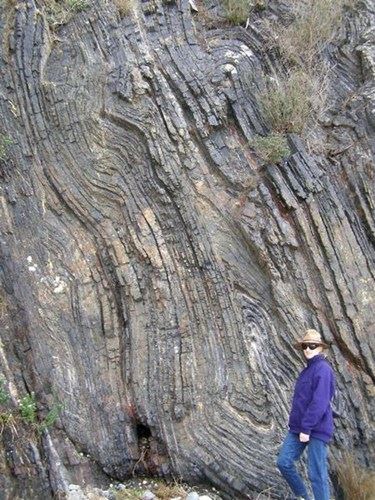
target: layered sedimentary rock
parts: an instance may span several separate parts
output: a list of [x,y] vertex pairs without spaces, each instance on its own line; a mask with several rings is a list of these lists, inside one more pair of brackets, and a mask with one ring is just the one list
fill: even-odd
[[[374,37],[372,4],[363,2],[347,15],[338,39],[327,55],[333,68],[330,83],[330,108],[314,133],[329,146],[329,154],[308,153],[305,142],[292,133],[289,138],[292,155],[278,164],[261,166],[248,141],[267,128],[256,97],[267,73],[282,70],[277,53],[268,50],[255,13],[245,29],[220,22],[220,5],[196,5],[198,12],[187,2],[141,1],[132,14],[121,18],[114,3],[99,0],[53,31],[48,23],[45,5],[31,0],[2,6],[1,26],[2,36],[0,82],[1,135],[10,139],[0,158],[1,204],[1,371],[14,408],[23,395],[34,391],[41,420],[57,400],[64,405],[56,424],[48,428],[38,439],[25,428],[3,428],[0,487],[10,499],[22,491],[28,498],[45,498],[66,491],[69,482],[99,482],[107,475],[120,479],[135,473],[170,475],[192,481],[210,481],[232,498],[253,497],[266,489],[275,499],[285,496],[285,485],[275,468],[275,456],[285,431],[293,383],[304,362],[291,346],[307,327],[317,328],[332,345],[330,357],[347,416],[337,423],[332,450],[353,449],[368,463],[372,460],[374,433],[374,97]],[[270,13],[277,17],[278,8],[270,3]],[[209,11],[216,22],[205,23]]]

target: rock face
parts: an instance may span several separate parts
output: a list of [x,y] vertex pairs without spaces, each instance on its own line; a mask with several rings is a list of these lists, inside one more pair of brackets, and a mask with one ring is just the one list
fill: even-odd
[[[338,422],[331,454],[338,456],[342,448],[359,451],[365,462],[372,459],[374,436],[374,228],[374,51],[373,11],[369,2],[361,2],[347,16],[338,40],[326,54],[332,64],[330,109],[315,130],[331,148],[329,154],[310,154],[299,136],[290,135],[291,156],[280,164],[262,167],[249,146],[249,139],[267,129],[254,93],[268,72],[282,70],[276,54],[268,49],[254,13],[246,29],[219,22],[220,6],[156,0],[139,2],[132,15],[121,16],[111,0],[97,0],[53,30],[44,4],[31,0],[1,6],[0,133],[12,142],[3,146],[0,162],[0,216],[1,371],[14,408],[20,397],[34,390],[41,420],[58,400],[64,405],[56,423],[36,438],[27,428],[4,427],[2,434],[0,489],[12,499],[22,491],[26,498],[48,498],[68,491],[68,485],[145,473],[180,476],[189,481],[210,481],[233,498],[251,497],[266,489],[275,498],[284,498],[285,485],[275,468],[275,456],[285,431],[293,383],[304,362],[291,345],[307,327],[317,328],[332,345],[330,358],[346,408],[346,419]],[[269,2],[270,15],[277,17],[278,9]],[[206,24],[207,11],[218,21]]]

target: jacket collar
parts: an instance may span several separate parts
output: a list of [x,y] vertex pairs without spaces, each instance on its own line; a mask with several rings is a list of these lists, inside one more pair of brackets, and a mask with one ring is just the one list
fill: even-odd
[[307,360],[307,365],[310,366],[310,365],[315,363],[319,361],[319,360],[323,360],[325,359],[323,355],[322,354],[318,354],[312,358]]

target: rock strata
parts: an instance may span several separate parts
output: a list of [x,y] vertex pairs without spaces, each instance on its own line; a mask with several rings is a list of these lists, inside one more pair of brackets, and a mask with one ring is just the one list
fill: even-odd
[[265,134],[268,127],[257,98],[267,76],[284,72],[278,52],[267,44],[259,24],[263,19],[278,20],[288,6],[271,0],[265,12],[251,11],[246,28],[225,22],[222,5],[215,2],[140,1],[128,15],[109,0],[94,0],[81,9],[58,14],[44,0],[4,0],[0,8],[0,118],[0,358],[9,408],[16,409],[17,400],[35,391],[38,423],[59,403],[63,406],[54,422],[39,435],[25,422],[3,428],[0,447],[0,489],[6,497],[48,498],[64,494],[80,496],[69,484],[100,486],[110,477],[120,481],[139,474],[182,478],[190,483],[210,482],[231,498],[254,498],[265,490],[275,499],[286,496],[285,483],[275,470],[275,456],[285,432],[292,388],[303,361],[291,346],[307,327],[317,328],[332,346],[330,358],[346,408],[346,418],[337,423],[333,454],[350,448],[369,464],[374,450],[374,236],[374,9],[368,0],[347,9],[340,33],[324,55],[333,68],[329,78],[329,108],[319,123],[311,124],[311,133],[330,147],[317,154],[298,135],[288,135],[291,156],[276,164],[262,165],[249,144],[256,134]]

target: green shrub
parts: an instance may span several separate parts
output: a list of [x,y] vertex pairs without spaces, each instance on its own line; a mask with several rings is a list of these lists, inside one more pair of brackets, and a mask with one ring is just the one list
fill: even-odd
[[34,392],[25,396],[21,400],[19,406],[19,410],[22,418],[25,422],[35,424],[37,416],[36,411],[36,402]]
[[284,158],[290,155],[290,151],[287,140],[282,134],[278,133],[272,133],[267,136],[257,136],[250,142],[250,146],[254,149],[256,153],[260,158],[263,164],[278,163]]

